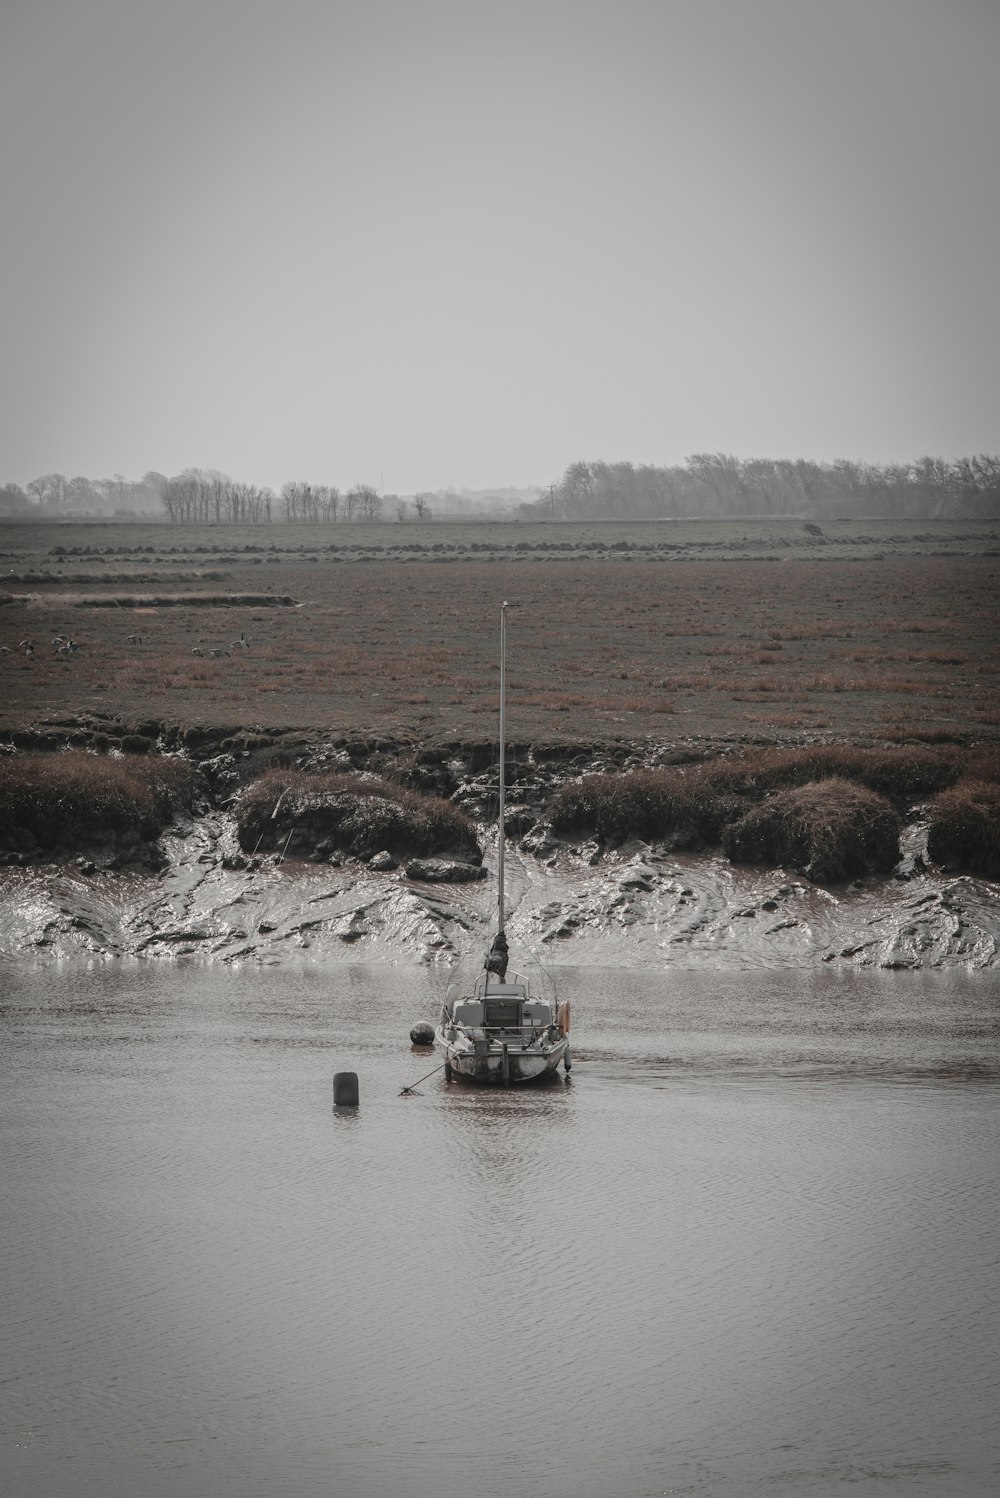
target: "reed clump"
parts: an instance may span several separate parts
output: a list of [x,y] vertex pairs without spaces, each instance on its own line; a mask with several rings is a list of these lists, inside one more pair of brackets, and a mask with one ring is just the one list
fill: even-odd
[[865,788],[899,805],[939,792],[953,784],[961,772],[954,753],[923,746],[892,746],[864,748],[847,745],[814,745],[791,749],[763,748],[690,766],[587,776],[559,790],[549,808],[549,820],[556,833],[594,835],[613,844],[629,836],[663,839],[678,848],[720,843],[724,829],[744,817],[754,806],[779,792],[829,779]]
[[931,801],[927,846],[930,859],[944,867],[994,878],[1000,877],[1000,784],[997,780],[963,779],[956,785],[941,793]]
[[722,844],[728,856],[735,861],[784,865],[800,871],[811,880],[824,883],[845,880],[863,874],[889,871],[899,859],[900,817],[885,796],[841,777],[835,776],[777,792],[722,831]]
[[923,746],[897,746],[864,747],[842,744],[819,744],[787,749],[754,749],[729,759],[712,762],[706,767],[712,784],[729,787],[755,800],[767,793],[834,777],[860,784],[898,803],[931,795],[953,784],[961,772],[955,754]]
[[743,813],[749,804],[748,796],[733,786],[715,782],[707,765],[661,770],[638,770],[625,774],[606,773],[589,775],[560,789],[549,808],[549,821],[555,833],[592,835],[613,844],[632,836],[667,840],[677,848],[718,842],[723,826]]
[[235,807],[240,843],[244,850],[283,848],[300,856],[317,857],[335,851],[362,858],[384,850],[401,856],[423,856],[446,852],[479,858],[474,823],[458,806],[373,776],[274,768],[266,772],[243,790]]
[[33,857],[56,852],[89,852],[107,843],[122,845],[151,844],[181,810],[190,810],[194,773],[186,761],[147,754],[106,755],[71,749],[60,753],[25,752],[0,759],[0,844],[5,852]]

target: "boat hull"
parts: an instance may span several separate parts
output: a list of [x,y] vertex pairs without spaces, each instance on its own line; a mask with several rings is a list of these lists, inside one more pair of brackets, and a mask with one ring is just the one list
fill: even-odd
[[439,1029],[436,1033],[436,1039],[443,1052],[453,1077],[481,1085],[496,1086],[519,1085],[539,1080],[554,1073],[568,1053],[568,1041],[565,1037],[543,1050],[507,1045],[505,1058],[503,1047],[493,1045],[485,1052],[454,1046]]

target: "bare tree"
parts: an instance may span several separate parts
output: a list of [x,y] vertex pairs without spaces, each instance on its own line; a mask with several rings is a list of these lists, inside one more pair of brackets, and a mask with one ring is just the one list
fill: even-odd
[[64,508],[66,489],[66,480],[64,475],[56,473],[38,477],[27,484],[27,493],[42,507],[58,512]]
[[355,485],[347,494],[349,517],[356,512],[362,520],[375,521],[381,519],[382,500],[376,489],[370,485]]
[[307,498],[310,492],[310,485],[302,481],[289,481],[283,485],[280,496],[285,508],[286,519],[290,522],[298,522],[306,519],[306,506]]

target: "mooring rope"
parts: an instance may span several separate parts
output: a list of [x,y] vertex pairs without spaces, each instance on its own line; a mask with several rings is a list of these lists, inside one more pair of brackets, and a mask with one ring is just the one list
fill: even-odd
[[419,1079],[413,1084],[403,1087],[398,1096],[413,1095],[417,1095],[415,1089],[419,1086],[421,1082],[425,1081],[432,1075],[443,1068],[448,1063],[444,1062]]

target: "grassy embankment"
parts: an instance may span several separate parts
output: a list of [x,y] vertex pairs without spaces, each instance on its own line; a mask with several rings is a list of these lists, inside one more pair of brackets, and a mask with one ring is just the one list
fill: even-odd
[[[924,747],[871,749],[813,745],[801,750],[758,749],[680,767],[585,776],[559,789],[542,811],[556,834],[573,840],[594,836],[611,848],[632,836],[677,848],[721,847],[732,860],[787,865],[822,883],[888,870],[897,862],[904,816],[915,802],[928,805],[929,857],[942,867],[1000,877],[1000,753],[995,749],[956,753]],[[180,811],[190,809],[195,772],[184,760],[153,755],[99,755],[73,750],[58,754],[14,754],[0,762],[0,847],[7,855],[35,860],[111,847],[118,863],[156,861],[153,843]],[[248,782],[235,801],[241,847],[248,852],[278,849],[302,857],[347,856],[364,860],[383,850],[408,857],[448,852],[475,862],[479,856],[474,822],[458,805],[375,776],[272,768]]]
[[[158,862],[152,844],[181,811],[190,811],[196,770],[185,760],[143,753],[105,755],[72,750],[60,753],[19,753],[0,760],[0,853],[30,861],[111,849],[118,864]],[[236,802],[236,813],[241,845],[249,851],[280,849],[302,857],[338,853],[363,859],[381,851],[418,856],[447,852],[475,861],[480,857],[474,824],[458,806],[369,775],[313,773],[274,768],[248,783]]]
[[1000,875],[1000,753],[995,749],[959,753],[920,747],[854,748],[847,746],[812,746],[796,750],[759,749],[686,767],[587,776],[557,792],[548,815],[554,831],[568,836],[593,835],[612,844],[630,836],[667,841],[675,848],[721,845],[732,860],[788,865],[824,882],[890,869],[898,859],[902,814],[914,801],[929,801],[929,854],[942,865],[992,875]]
[[241,846],[248,852],[279,847],[307,857],[339,852],[364,859],[382,851],[407,856],[422,856],[444,852],[479,858],[475,826],[462,810],[447,801],[404,788],[377,777],[332,773],[316,773],[274,768],[253,781],[238,798],[236,812]]
[[30,753],[7,756],[0,761],[0,849],[9,856],[35,858],[75,853],[90,853],[109,845],[123,861],[151,863],[159,862],[153,844],[181,810],[190,810],[195,770],[182,760],[143,754],[107,756],[71,750],[58,754]]

